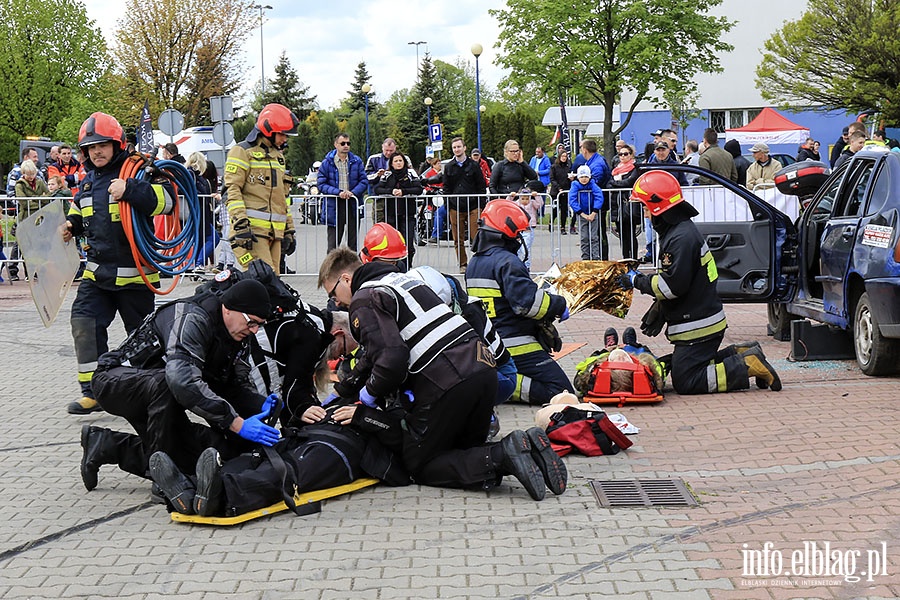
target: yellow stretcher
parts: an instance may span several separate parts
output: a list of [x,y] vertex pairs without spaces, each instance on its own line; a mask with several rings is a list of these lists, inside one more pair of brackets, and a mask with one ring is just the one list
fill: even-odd
[[[375,485],[379,480],[372,478],[360,478],[348,484],[294,495],[294,501],[298,508],[304,515],[318,513],[321,509],[321,501],[330,498],[342,495]],[[286,502],[282,501],[271,506],[232,517],[205,517],[197,515],[188,515],[177,512],[170,513],[172,521],[184,523],[224,526],[230,526],[289,510]]]

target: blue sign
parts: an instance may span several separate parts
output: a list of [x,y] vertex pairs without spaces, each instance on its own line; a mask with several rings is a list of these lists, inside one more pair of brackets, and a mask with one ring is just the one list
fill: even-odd
[[431,142],[438,142],[442,141],[442,124],[437,123],[429,125],[429,138]]

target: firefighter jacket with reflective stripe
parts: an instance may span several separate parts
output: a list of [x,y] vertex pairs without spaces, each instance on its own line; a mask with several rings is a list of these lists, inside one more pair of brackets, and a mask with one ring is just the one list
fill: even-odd
[[[165,304],[152,313],[117,349],[102,356],[98,362],[100,369],[123,364],[142,369],[165,368],[167,385],[179,404],[221,430],[228,429],[237,415],[252,416],[254,409],[261,406],[263,398],[250,378],[250,336],[238,342],[229,333],[222,318],[221,301],[214,293],[202,292],[194,296]],[[225,398],[240,399],[240,404],[233,405]]]
[[660,301],[660,306],[667,323],[666,335],[671,342],[688,344],[708,339],[724,331],[727,325],[722,303],[716,291],[717,268],[709,248],[694,223],[687,217],[673,224],[659,217],[654,217],[653,227],[659,235],[660,245],[657,273],[651,276],[641,275],[635,278],[634,285],[643,293],[652,295]]
[[275,148],[265,136],[259,135],[253,143],[244,141],[229,150],[224,171],[224,184],[227,194],[227,209],[231,225],[244,218],[248,218],[253,234],[271,239],[283,239],[285,232],[294,232],[294,226],[289,207],[290,182],[285,173],[285,160],[281,151]]
[[[384,397],[398,389],[407,377],[422,372],[440,355],[471,340],[480,339],[462,316],[456,314],[420,279],[397,271],[394,267],[371,263],[356,270],[353,283],[354,293],[349,316],[352,333],[365,349],[365,356],[371,363],[371,374],[366,383],[367,390],[375,396]],[[441,386],[440,374],[432,374],[436,385]],[[453,374],[447,374],[455,383],[459,379]],[[488,362],[493,363],[493,357],[484,357]],[[477,359],[473,351],[471,361]]]
[[537,341],[538,321],[547,319],[551,320],[561,316],[567,306],[563,297],[541,290],[530,277],[528,270],[520,258],[500,241],[491,244],[479,229],[475,255],[470,260],[466,270],[466,282],[468,294],[481,299],[484,304],[486,312],[513,357],[541,349]]
[[[119,289],[125,286],[144,286],[143,281],[138,271],[121,222],[120,203],[110,196],[107,190],[112,180],[119,178],[121,167],[127,156],[125,152],[118,151],[111,162],[102,168],[95,168],[88,172],[80,187],[80,191],[70,204],[67,218],[72,224],[72,233],[76,236],[84,235],[87,262],[83,277],[94,281],[99,287],[109,290]],[[152,216],[171,213],[174,205],[174,190],[170,183],[151,183],[128,178],[122,199],[130,203],[134,210],[146,220],[148,228],[153,231]],[[149,267],[143,267],[149,281],[155,285],[159,284],[159,274]]]

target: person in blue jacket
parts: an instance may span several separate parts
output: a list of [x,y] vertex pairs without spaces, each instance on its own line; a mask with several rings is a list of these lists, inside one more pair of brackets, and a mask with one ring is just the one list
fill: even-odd
[[343,237],[345,226],[347,229],[347,244],[354,252],[358,250],[357,238],[358,234],[358,208],[363,203],[367,185],[367,180],[362,159],[350,151],[350,137],[345,133],[338,133],[334,139],[334,149],[325,156],[318,171],[317,184],[320,193],[325,195],[322,217],[327,227],[327,248],[329,252],[337,247]]
[[601,260],[601,228],[602,210],[604,206],[604,197],[602,191],[592,177],[591,168],[585,164],[577,168],[576,180],[572,182],[569,192],[569,204],[578,219],[582,260]]

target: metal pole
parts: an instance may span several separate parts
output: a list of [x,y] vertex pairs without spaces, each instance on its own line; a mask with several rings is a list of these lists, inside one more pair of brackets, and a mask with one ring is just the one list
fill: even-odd
[[264,37],[263,32],[264,10],[269,10],[274,8],[270,5],[255,4],[251,7],[259,9],[260,17],[260,41],[261,55],[260,59],[261,63],[261,93],[264,94],[265,92],[264,57]]
[[479,56],[476,56],[476,108],[475,106],[477,122],[477,141],[478,147],[484,154],[484,148],[482,147],[481,124],[480,86],[479,73]]
[[369,94],[367,91],[365,94],[365,119],[366,141],[366,156],[368,160],[370,153],[370,148],[369,125],[369,102],[368,100]]
[[419,46],[428,42],[422,41],[412,41],[407,43],[410,45],[414,45],[416,49],[416,62],[417,66],[416,71],[416,80],[418,83],[419,77]]

